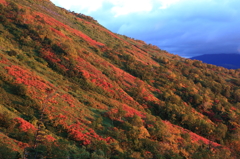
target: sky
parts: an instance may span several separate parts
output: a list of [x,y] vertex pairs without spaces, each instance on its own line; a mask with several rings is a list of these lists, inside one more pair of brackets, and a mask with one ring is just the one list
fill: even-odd
[[240,0],[50,0],[56,5],[78,13],[82,13],[92,17],[105,27],[115,33],[121,34],[136,39],[145,41],[146,43],[156,45],[161,49],[184,57],[191,57],[204,54],[229,53],[240,53]]

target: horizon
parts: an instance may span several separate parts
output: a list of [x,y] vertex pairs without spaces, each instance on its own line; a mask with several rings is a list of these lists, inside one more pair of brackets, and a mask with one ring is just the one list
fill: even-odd
[[189,0],[173,0],[169,1],[161,0],[144,0],[139,2],[135,0],[130,1],[123,0],[119,1],[109,0],[101,0],[77,1],[71,0],[67,1],[61,0],[51,0],[54,4],[69,10],[91,16],[95,19],[102,25],[113,32],[127,36],[136,39],[142,40],[146,42],[157,46],[162,49],[174,54],[187,58],[204,54],[231,53],[240,53],[240,31],[239,27],[240,21],[238,17],[240,16],[240,12],[236,6],[240,6],[240,1],[221,0],[221,2],[214,0],[198,0],[193,2]]

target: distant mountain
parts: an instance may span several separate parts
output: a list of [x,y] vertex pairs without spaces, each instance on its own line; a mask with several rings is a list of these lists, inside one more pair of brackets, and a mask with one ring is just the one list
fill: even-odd
[[193,59],[203,61],[205,63],[211,64],[224,67],[230,69],[236,69],[240,68],[240,54],[207,54],[203,55],[197,56],[190,58]]

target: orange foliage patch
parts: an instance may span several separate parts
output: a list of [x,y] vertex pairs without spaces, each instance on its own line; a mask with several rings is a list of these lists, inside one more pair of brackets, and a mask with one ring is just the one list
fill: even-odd
[[[7,58],[6,58],[1,55],[0,56],[0,63],[5,64],[7,64],[9,62]],[[1,49],[1,48],[0,47],[0,49]]]
[[159,65],[156,61],[152,60],[151,55],[148,55],[150,54],[138,48],[139,47],[135,45],[131,46],[133,47],[133,49],[129,49],[127,50],[129,53],[134,55],[137,61],[138,61],[146,65],[150,65],[148,64],[152,65],[159,66]]
[[14,140],[11,138],[10,138],[4,134],[0,133],[0,139],[1,143],[2,143],[6,145],[7,145],[7,147],[15,151],[23,150],[24,149],[22,148],[29,147],[29,145],[25,143],[20,142],[16,140]]
[[[113,95],[115,95],[115,92],[113,90],[113,85],[109,82],[111,82],[104,74],[90,63],[85,60],[85,59],[79,57],[77,58],[78,64],[76,68],[81,72],[82,72],[83,76],[87,79],[93,83],[97,86],[101,87],[102,88]],[[100,62],[96,61],[94,62],[98,62],[98,63]]]
[[83,70],[81,70],[82,73],[85,78],[88,79],[90,78],[90,76],[88,72],[89,71]]
[[55,29],[51,27],[50,29],[58,35],[62,37],[70,40],[70,38],[68,37],[60,31]]
[[25,149],[23,148],[29,147],[29,144],[25,143],[15,140],[13,141],[18,145],[20,149]]
[[0,3],[5,4],[7,4],[5,0],[0,0]]
[[[124,117],[133,117],[135,115],[142,117],[140,118],[144,118],[146,117],[145,113],[143,113],[125,104],[122,104],[122,107],[121,107],[126,113]],[[117,114],[119,110],[118,108],[114,108],[112,109],[108,112],[106,114],[109,118],[120,121],[123,121],[120,119],[118,119],[112,116],[112,114]]]
[[26,69],[21,68],[20,66],[12,65],[13,66],[5,67],[6,70],[8,70],[8,74],[14,76],[16,79],[16,83],[23,84],[34,87],[40,90],[45,90],[49,88],[53,87],[53,85],[44,81],[39,77],[33,74],[33,73]]
[[143,88],[141,93],[143,97],[144,100],[147,101],[159,101],[158,97],[157,99],[153,94],[152,95],[150,91],[145,88]]
[[19,124],[20,124],[19,127],[20,130],[24,132],[26,132],[30,130],[36,131],[37,129],[30,123],[19,117],[14,118],[15,121]]
[[194,142],[198,142],[201,141],[205,144],[207,145],[211,145],[215,147],[217,147],[221,146],[221,145],[215,142],[211,141],[207,139],[192,132],[189,132],[190,136],[191,136],[191,140]]
[[141,117],[141,118],[145,118],[145,113],[143,113],[133,108],[128,106],[129,105],[123,104],[123,111],[124,109],[127,113],[126,114],[127,117],[133,117],[131,116],[137,115]]
[[85,78],[89,79],[91,77],[95,77],[96,75],[100,75],[103,73],[100,71],[90,63],[84,59],[79,57],[76,59],[78,63],[77,67],[79,71],[80,70],[83,74],[85,77]]
[[206,120],[209,124],[216,125],[209,119],[204,119],[204,115],[200,113],[193,108],[192,107],[192,111],[191,109],[192,113],[196,114],[197,117],[199,117],[199,119],[203,119]]
[[105,45],[92,39],[91,38],[80,31],[72,28],[67,25],[63,24],[62,22],[58,21],[55,19],[47,15],[43,14],[39,12],[34,13],[36,14],[43,18],[45,22],[51,26],[55,26],[62,27],[74,34],[82,38],[86,41],[93,45],[98,45],[102,46]]
[[[70,137],[77,141],[83,142],[82,143],[82,145],[87,145],[91,144],[91,140],[92,140],[107,141],[105,142],[110,143],[114,140],[111,137],[103,138],[97,134],[96,133],[93,129],[89,128],[87,128],[82,124],[78,122],[75,124],[73,124],[68,127],[68,132],[70,135]],[[83,131],[88,131],[85,133],[83,133]]]
[[75,107],[74,102],[74,98],[68,94],[65,94],[61,96],[62,99],[68,103],[70,107]]
[[62,61],[58,58],[57,57],[54,53],[48,50],[46,50],[42,49],[41,52],[44,58],[54,63],[58,63]]
[[56,139],[50,135],[46,135],[46,137],[45,137],[48,142],[54,142]]
[[201,136],[197,135],[197,134],[190,131],[179,126],[172,124],[168,121],[163,121],[166,125],[168,127],[167,129],[172,132],[174,130],[180,131],[184,133],[187,133],[191,136],[191,140],[193,143],[197,143],[202,142],[207,145],[212,145],[213,147],[217,147],[221,146],[221,145],[215,142],[209,140]]
[[[89,62],[82,58],[78,57],[77,60],[79,62],[77,66],[78,70],[80,70],[85,78],[90,80],[93,83],[101,87],[112,95],[116,98],[119,97],[124,100],[124,102],[128,104],[136,101],[125,92],[120,88],[116,90],[116,85],[112,84],[110,80],[100,71],[94,66]],[[137,87],[136,84],[136,77],[135,77],[119,68],[106,61],[100,57],[96,57],[96,55],[89,53],[86,57],[86,59],[95,59],[94,62],[97,63],[105,68],[118,79],[118,83],[127,87],[128,88]],[[144,95],[146,101],[160,101],[147,89],[143,89],[144,92],[143,97]],[[150,86],[148,86],[151,91],[157,91],[156,89]]]

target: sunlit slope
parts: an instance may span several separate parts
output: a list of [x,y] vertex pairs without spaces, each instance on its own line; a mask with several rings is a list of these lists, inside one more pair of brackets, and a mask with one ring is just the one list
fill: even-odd
[[229,70],[224,68],[206,64],[199,61],[186,59],[173,55],[150,44],[121,35],[110,32],[91,17],[81,14],[71,12],[57,7],[49,1],[7,0],[1,0],[0,9],[0,130],[0,153],[2,158],[12,158],[23,155],[24,150],[28,153],[30,158],[36,155],[51,158],[191,158],[231,158],[238,157],[239,147],[239,124],[240,92],[239,70]]

